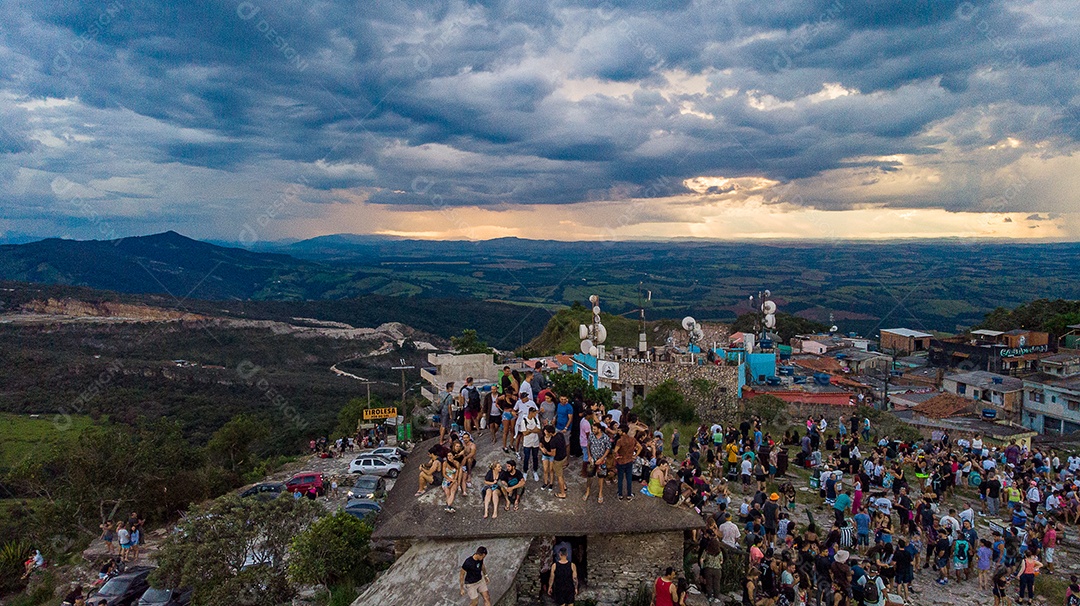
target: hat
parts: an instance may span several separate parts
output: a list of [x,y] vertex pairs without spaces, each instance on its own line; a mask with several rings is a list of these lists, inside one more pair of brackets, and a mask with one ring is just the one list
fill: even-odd
[[1037,486],[1037,481],[1033,480],[1030,483],[1031,486]]
[[769,499],[773,501],[777,501],[780,498],[778,493],[774,492],[770,494]]
[[840,550],[835,553],[834,560],[838,563],[844,563],[849,559],[850,555],[849,551],[844,550]]

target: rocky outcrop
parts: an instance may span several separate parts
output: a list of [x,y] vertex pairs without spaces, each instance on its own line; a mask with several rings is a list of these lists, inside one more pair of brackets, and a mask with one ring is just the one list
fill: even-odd
[[194,314],[141,305],[134,305],[117,302],[90,302],[72,299],[58,299],[50,298],[46,300],[34,300],[23,305],[21,309],[25,313],[41,314],[59,316],[110,319],[120,321],[154,322],[188,320],[205,320],[207,317]]

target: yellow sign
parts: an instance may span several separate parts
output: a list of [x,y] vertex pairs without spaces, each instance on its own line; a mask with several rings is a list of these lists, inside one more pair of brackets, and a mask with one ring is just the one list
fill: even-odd
[[384,419],[395,418],[398,414],[396,407],[388,407],[386,408],[376,408],[363,410],[363,419],[367,420]]

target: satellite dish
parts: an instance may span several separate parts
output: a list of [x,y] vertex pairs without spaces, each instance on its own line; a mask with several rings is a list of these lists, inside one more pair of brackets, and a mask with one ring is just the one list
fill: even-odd
[[772,314],[767,314],[765,317],[765,326],[768,328],[774,328],[776,324],[776,317]]
[[601,319],[599,315],[594,315],[593,318],[593,322],[597,324],[601,323]]
[[771,295],[771,291],[767,289],[764,292],[764,296],[766,297],[770,297]]
[[694,329],[692,334],[695,340],[699,340],[704,338],[704,332],[700,326],[696,326]]
[[696,324],[696,320],[691,316],[685,316],[682,321],[682,328],[688,331],[692,330]]
[[837,332],[838,331],[838,327],[835,325],[834,325],[830,327],[830,332],[833,333]]
[[602,324],[597,324],[597,344],[601,344],[605,343],[607,335],[606,327]]
[[763,303],[762,307],[763,311],[767,314],[774,314],[777,309],[775,302],[768,300]]
[[585,354],[589,354],[595,348],[591,340],[586,339],[581,342],[581,352]]
[[589,329],[588,325],[581,324],[579,327],[579,339],[585,339],[588,337]]
[[588,354],[594,357],[597,357],[599,352],[598,348],[596,346],[592,346],[589,351]]
[[597,295],[590,295],[589,300],[594,306],[597,304],[599,299]]
[[592,309],[594,315],[599,315],[601,311],[600,307],[598,306],[594,306]]

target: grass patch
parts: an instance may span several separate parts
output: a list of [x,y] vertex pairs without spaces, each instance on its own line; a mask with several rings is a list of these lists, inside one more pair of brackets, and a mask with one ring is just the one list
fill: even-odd
[[54,421],[53,415],[42,415],[36,418],[26,415],[19,415],[8,413],[0,413],[0,469],[9,469],[16,466],[26,459],[41,455],[52,447],[75,439],[86,429],[94,423],[90,417],[78,415],[66,416]]
[[1036,577],[1035,582],[1035,594],[1040,597],[1045,598],[1047,604],[1064,604],[1066,592],[1068,585],[1068,580],[1059,573],[1053,575],[1041,574]]

